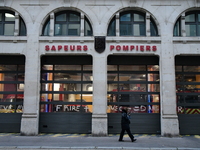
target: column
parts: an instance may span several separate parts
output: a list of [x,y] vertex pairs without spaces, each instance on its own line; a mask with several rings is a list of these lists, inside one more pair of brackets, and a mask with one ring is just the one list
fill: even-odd
[[23,113],[21,123],[21,135],[36,135],[38,134],[39,114],[39,110],[40,92],[39,94],[40,88],[40,58],[38,54],[38,42],[37,37],[36,39],[34,35],[29,35],[28,39],[27,40],[27,48],[25,54],[26,58],[25,67],[25,82],[24,99],[23,108],[24,106]]
[[171,25],[165,25],[167,24],[163,25],[163,33],[160,34],[162,35],[160,62],[160,86],[161,106],[161,111],[160,109],[161,117],[161,135],[166,136],[175,136],[179,135],[179,126],[177,113],[176,108],[177,110],[176,95],[176,89],[175,84],[176,86],[175,73],[175,59],[173,51],[173,41],[172,43],[173,36],[169,30],[172,31],[173,29],[173,25],[169,26]]
[[107,56],[106,56],[103,54],[95,54],[99,56],[94,56],[93,59],[93,105],[92,124],[92,134],[95,136],[106,136],[108,131],[107,130]]

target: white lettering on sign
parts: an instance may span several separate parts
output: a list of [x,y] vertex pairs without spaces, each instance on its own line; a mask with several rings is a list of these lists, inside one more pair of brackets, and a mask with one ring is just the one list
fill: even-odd
[[[128,108],[131,113],[143,113],[147,112],[147,107],[143,105],[138,106],[128,107]],[[114,106],[111,105],[109,106],[107,106],[108,111],[115,112],[119,111],[117,110],[122,111],[123,106],[118,106],[120,107],[113,105]]]
[[181,113],[183,108],[180,106],[176,107],[178,108],[178,113]]

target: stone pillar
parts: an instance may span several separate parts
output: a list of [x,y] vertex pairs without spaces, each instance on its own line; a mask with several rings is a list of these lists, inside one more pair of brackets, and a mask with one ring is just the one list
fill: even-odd
[[38,134],[39,114],[39,107],[40,93],[39,95],[40,87],[40,58],[38,54],[38,42],[34,35],[29,35],[28,39],[27,40],[27,46],[25,54],[26,58],[25,67],[25,82],[24,99],[23,108],[24,106],[23,113],[21,123],[21,135],[36,135]]
[[168,25],[165,26],[167,27],[163,27],[162,39],[161,47],[160,64],[160,82],[161,110],[160,109],[161,117],[161,135],[166,136],[175,136],[179,135],[179,126],[177,113],[176,108],[177,110],[176,95],[176,89],[175,84],[176,86],[175,73],[175,59],[173,51],[173,44],[172,40],[174,36],[167,31],[171,31],[173,30],[173,26],[171,26],[170,30]]
[[107,57],[103,54],[96,54],[96,57],[94,54],[93,61],[93,106],[92,125],[92,135],[95,136],[106,136],[108,131],[107,130]]

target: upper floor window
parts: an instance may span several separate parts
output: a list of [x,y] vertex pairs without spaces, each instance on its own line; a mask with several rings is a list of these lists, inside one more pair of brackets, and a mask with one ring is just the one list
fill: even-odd
[[18,13],[13,12],[11,11],[5,10],[1,10],[0,13],[0,35],[11,36],[17,35],[21,36],[25,36],[26,34],[26,27],[24,22],[20,16],[18,18]]
[[179,17],[174,27],[174,30],[173,35],[176,36],[200,36],[200,11],[192,11],[181,15],[181,17]]
[[[149,14],[148,16],[150,17],[146,17],[146,14],[142,12],[134,11],[124,11],[126,12],[121,12],[118,17],[115,16],[111,21],[108,27],[108,33],[107,31],[108,36],[115,36],[117,35],[116,31],[118,31],[116,28],[118,27],[118,23],[119,24],[119,33],[117,33],[121,36],[148,36],[146,35],[154,36],[158,36],[158,31],[155,22]],[[148,32],[147,28],[150,28],[150,32],[148,33],[146,32]],[[117,19],[116,18],[119,18],[119,20]]]
[[[71,11],[64,11],[60,12],[53,14],[56,17],[48,17],[48,18],[44,25],[42,35],[47,36],[51,35],[50,30],[50,22],[52,21],[54,25],[54,27],[52,27],[53,31],[52,35],[57,36],[79,36],[83,35],[86,36],[90,36],[93,34],[91,25],[86,17],[81,17],[81,15],[79,12]],[[83,23],[81,22],[82,18],[84,19]],[[83,31],[82,29],[83,27]],[[51,18],[53,19],[50,19]]]

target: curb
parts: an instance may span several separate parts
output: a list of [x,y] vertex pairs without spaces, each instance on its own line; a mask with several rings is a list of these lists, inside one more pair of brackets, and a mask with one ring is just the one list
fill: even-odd
[[117,150],[115,149],[120,150],[199,150],[199,148],[183,148],[179,147],[181,148],[176,147],[172,148],[172,147],[153,148],[149,147],[145,148],[135,147],[54,147],[50,146],[52,147],[46,146],[0,146],[0,149],[5,150],[54,150],[58,149],[65,150],[73,150],[71,149],[78,150],[94,150],[98,149],[103,150]]

